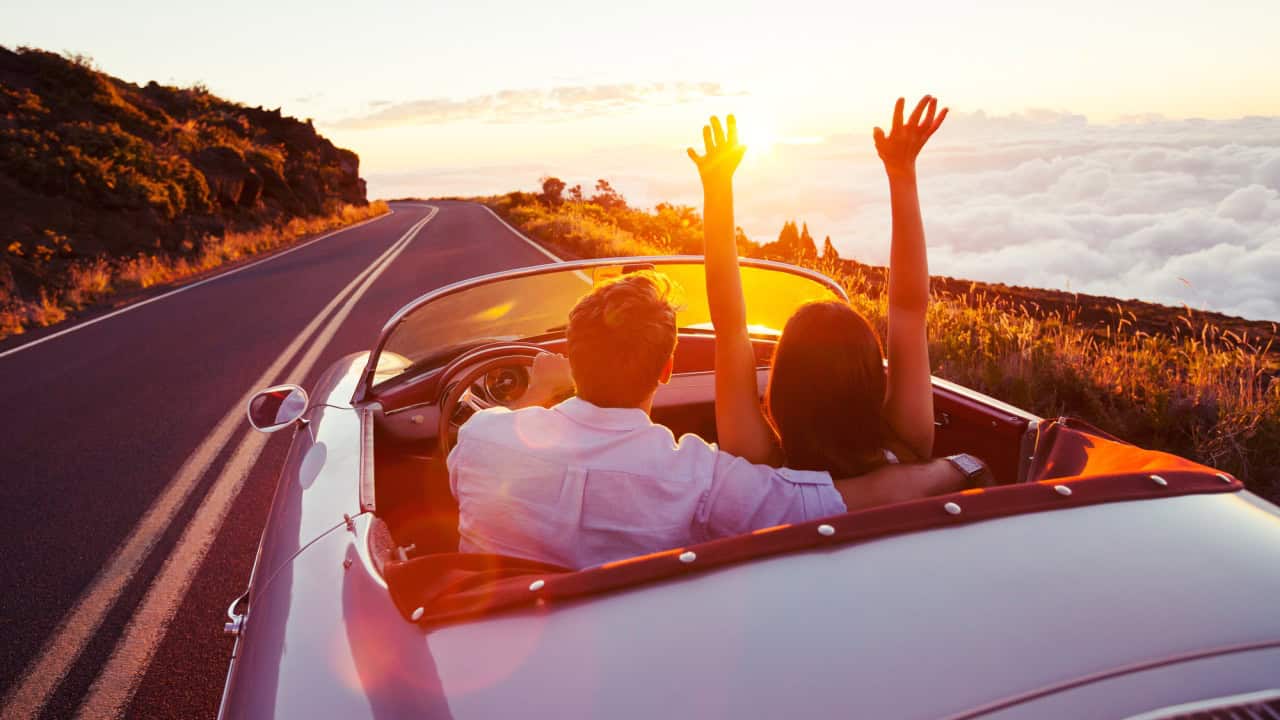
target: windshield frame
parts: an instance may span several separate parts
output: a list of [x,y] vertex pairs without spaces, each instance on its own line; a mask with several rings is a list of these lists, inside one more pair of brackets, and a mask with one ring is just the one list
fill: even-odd
[[[645,256],[593,258],[535,265],[483,275],[459,281],[425,293],[400,308],[385,324],[360,376],[351,402],[354,406],[375,398],[372,391],[378,362],[389,339],[400,324],[410,315],[422,307],[447,296],[492,283],[552,272],[587,270],[606,266],[649,265],[656,266],[682,264],[705,264],[704,255],[673,255],[669,256]],[[740,266],[770,270],[801,276],[824,285],[838,297],[847,302],[848,295],[840,284],[831,278],[814,270],[776,261],[745,258],[739,258]]]

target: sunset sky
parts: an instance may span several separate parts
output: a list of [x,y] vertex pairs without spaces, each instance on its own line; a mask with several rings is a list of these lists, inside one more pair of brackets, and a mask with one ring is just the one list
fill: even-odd
[[[605,176],[636,204],[698,201],[696,177],[683,154],[709,113],[737,112],[750,150],[740,174],[740,221],[753,237],[768,239],[788,217],[803,218],[845,252],[874,262],[885,259],[883,191],[871,159],[870,127],[886,122],[895,97],[935,93],[955,113],[922,162],[926,222],[937,228],[933,270],[995,280],[1115,293],[1127,287],[1149,299],[1204,304],[1261,317],[1280,318],[1280,299],[1266,289],[1224,300],[1213,285],[1225,279],[1185,277],[1170,263],[1181,258],[1190,273],[1206,262],[1193,254],[1230,244],[1246,268],[1280,266],[1280,67],[1275,48],[1276,0],[1004,2],[980,4],[925,0],[912,3],[516,2],[322,4],[241,2],[191,5],[144,0],[125,3],[25,3],[0,9],[0,43],[86,53],[105,71],[137,83],[204,84],[223,97],[313,119],[321,133],[359,153],[372,196],[471,194],[532,187],[543,173],[586,184]],[[1052,241],[1060,249],[1095,252],[1098,265],[1086,271],[1031,263],[1009,248]],[[1140,232],[1157,233],[1171,222],[1179,241],[1142,243]],[[997,182],[1036,171],[1028,162],[1049,168],[1020,186]],[[1174,279],[1135,286],[1134,269]],[[995,224],[1007,230],[999,239],[974,240],[975,222],[989,236]],[[1162,206],[1137,208],[1141,197],[1157,197]],[[1249,196],[1226,207],[1222,205],[1237,190]],[[1181,185],[1165,176],[1179,173],[1192,179]]]

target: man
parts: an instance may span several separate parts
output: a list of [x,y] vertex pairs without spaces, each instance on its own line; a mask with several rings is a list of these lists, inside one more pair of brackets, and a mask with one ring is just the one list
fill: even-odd
[[[670,281],[654,272],[637,272],[598,287],[572,308],[567,331],[567,360],[549,354],[535,358],[529,389],[520,409],[495,408],[477,413],[460,428],[456,445],[448,458],[451,486],[460,508],[460,551],[496,553],[541,561],[577,569],[786,523],[797,523],[846,512],[847,507],[861,507],[960,490],[966,475],[944,459],[921,465],[887,467],[857,478],[835,481],[826,473],[756,465],[720,451],[697,436],[686,434],[677,441],[669,429],[650,420],[649,414],[657,388],[670,380],[677,337],[676,311],[670,300]],[[576,396],[548,408],[539,406],[576,385]]]

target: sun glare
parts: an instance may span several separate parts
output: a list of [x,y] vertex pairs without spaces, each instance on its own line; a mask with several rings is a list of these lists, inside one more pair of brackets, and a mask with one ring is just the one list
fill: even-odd
[[770,153],[777,140],[775,125],[771,117],[761,113],[753,113],[740,116],[738,125],[740,142],[746,145],[750,154],[763,155]]

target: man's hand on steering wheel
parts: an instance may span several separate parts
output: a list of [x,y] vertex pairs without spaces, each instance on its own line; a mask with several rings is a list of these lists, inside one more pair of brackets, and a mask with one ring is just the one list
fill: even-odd
[[447,457],[454,444],[458,428],[468,418],[459,416],[460,406],[466,405],[473,413],[492,407],[497,404],[490,399],[481,398],[472,392],[472,386],[491,372],[514,367],[529,367],[529,384],[522,396],[505,406],[515,409],[537,405],[548,406],[573,394],[574,390],[568,360],[537,345],[523,342],[494,342],[473,349],[455,359],[441,371],[439,383],[444,390],[438,399],[439,413],[437,440],[440,457]]
[[536,406],[548,406],[573,394],[575,387],[568,359],[563,355],[551,353],[541,353],[534,356],[530,372],[529,386],[523,396],[511,405],[512,409]]

